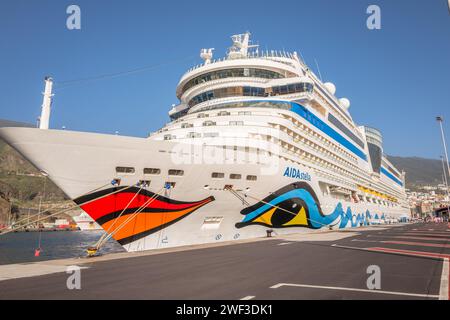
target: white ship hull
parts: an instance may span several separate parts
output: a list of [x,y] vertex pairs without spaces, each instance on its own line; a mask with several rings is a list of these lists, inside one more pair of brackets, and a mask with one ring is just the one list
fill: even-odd
[[[140,180],[151,181],[146,191],[135,187],[80,206],[106,230],[112,230],[132,214],[155,193],[159,196],[130,223],[115,234],[114,238],[128,251],[136,251],[167,247],[259,237],[265,236],[268,229],[272,229],[278,234],[298,233],[323,228],[345,228],[372,223],[381,223],[407,213],[404,207],[388,207],[373,203],[357,203],[340,199],[324,194],[319,185],[319,178],[308,168],[277,157],[277,165],[270,174],[261,174],[263,167],[255,163],[208,164],[176,163],[173,150],[177,150],[180,144],[174,142],[100,134],[53,130],[42,130],[31,128],[0,128],[0,136],[47,175],[71,198],[80,204],[118,189],[112,186],[106,187],[102,190],[86,195],[90,191],[106,184],[114,178],[121,178],[121,188],[134,185]],[[259,177],[257,181],[228,179],[230,174],[254,175]],[[117,176],[115,168],[119,166],[132,166],[136,173]],[[152,176],[143,174],[143,168],[160,168],[161,174]],[[185,172],[183,176],[168,176],[167,171],[174,168]],[[225,172],[225,177],[221,179],[211,179],[211,172]],[[248,195],[243,201],[226,189],[227,184],[241,196]],[[118,216],[134,196],[138,190],[139,194],[123,214]],[[175,187],[168,189],[164,188],[167,182],[176,182]],[[297,213],[290,217],[288,211]],[[275,159],[268,158],[268,163]]]

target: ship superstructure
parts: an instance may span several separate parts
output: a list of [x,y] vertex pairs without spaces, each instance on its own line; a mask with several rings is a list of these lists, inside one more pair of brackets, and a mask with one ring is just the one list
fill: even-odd
[[[268,227],[280,233],[302,232],[307,229],[342,228],[389,222],[409,212],[405,191],[405,176],[394,167],[383,153],[383,139],[380,130],[366,126],[356,126],[350,114],[350,101],[346,98],[337,98],[335,84],[323,83],[307,66],[296,52],[262,51],[250,42],[250,33],[232,36],[233,43],[224,58],[213,60],[213,49],[201,49],[202,64],[192,68],[181,77],[176,90],[180,102],[169,111],[170,122],[146,139],[67,131],[21,128],[2,128],[0,133],[9,143],[42,170],[95,220],[129,251],[264,236]],[[117,184],[92,193],[87,192],[112,179]],[[120,225],[121,229],[112,233]]]
[[[233,36],[233,45],[224,59],[212,60],[212,49],[201,50],[210,53],[203,64],[190,69],[181,79],[177,87],[177,96],[181,102],[168,113],[173,121],[150,137],[156,140],[188,140],[192,143],[211,143],[211,137],[229,137],[244,136],[248,139],[262,139],[279,145],[279,156],[292,163],[306,166],[317,174],[323,176],[321,190],[334,196],[356,201],[367,201],[390,207],[403,207],[407,209],[404,190],[404,176],[388,160],[383,153],[382,138],[381,132],[374,128],[358,126],[354,123],[349,112],[350,102],[346,97],[338,99],[335,95],[337,87],[332,83],[322,83],[300,58],[296,52],[290,53],[275,51],[249,51],[249,33]],[[261,127],[277,131],[275,136],[256,136],[251,133],[260,130]]]

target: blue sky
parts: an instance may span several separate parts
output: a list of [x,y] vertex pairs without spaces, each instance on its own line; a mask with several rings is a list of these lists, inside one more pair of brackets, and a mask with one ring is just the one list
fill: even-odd
[[[158,1],[42,0],[38,1],[6,0],[0,2],[0,118],[34,123],[40,112],[44,75],[51,75],[55,80],[55,94],[50,127],[109,133],[117,131],[124,135],[145,136],[168,122],[168,109],[176,102],[175,89],[181,75],[191,66],[200,62],[199,53],[200,48],[215,47],[215,57],[222,57],[230,43],[230,35],[249,30],[262,49],[275,49],[300,52],[312,69],[316,69],[314,59],[318,61],[323,80],[336,83],[338,97],[348,97],[351,102],[351,113],[356,123],[374,126],[383,131],[385,152],[392,155],[438,158],[442,151],[435,115],[442,114],[446,120],[445,127],[450,141],[450,16],[446,0],[409,1],[405,0],[375,1],[356,0],[236,1]],[[155,66],[144,71],[116,77],[64,86],[65,81],[130,70],[146,66]],[[66,7],[75,3],[81,7],[81,30],[67,30],[66,25]],[[381,7],[381,30],[368,30],[366,26],[366,9],[372,3]]]

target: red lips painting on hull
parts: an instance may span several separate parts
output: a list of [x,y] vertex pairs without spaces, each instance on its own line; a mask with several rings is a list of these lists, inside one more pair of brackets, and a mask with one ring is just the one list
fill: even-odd
[[[121,245],[125,245],[158,231],[184,218],[196,210],[209,203],[215,200],[212,196],[199,201],[191,202],[186,202],[174,200],[137,187],[125,188],[127,187],[117,187],[103,190],[75,199],[75,203],[80,204],[86,203],[80,207],[106,230],[113,231],[117,228],[117,232],[114,233],[113,238],[118,241]],[[138,214],[132,216],[140,207],[143,210]],[[118,190],[119,192],[109,195],[108,194]],[[87,204],[88,201],[99,198]],[[149,201],[150,197],[155,199]],[[119,229],[118,230],[118,226],[123,226]],[[123,188],[123,192],[119,191]],[[122,215],[119,214],[123,211]]]

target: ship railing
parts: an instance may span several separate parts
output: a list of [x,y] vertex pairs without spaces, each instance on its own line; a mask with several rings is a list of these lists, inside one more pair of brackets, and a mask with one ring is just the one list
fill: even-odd
[[[297,59],[293,53],[283,51],[275,50],[266,50],[261,52],[255,51],[249,52],[244,59],[252,59],[276,58],[287,59],[297,61],[301,64],[305,66],[305,64],[301,58],[297,56]],[[190,68],[183,76],[193,71],[206,65],[231,60],[239,60],[237,59],[231,59],[227,57],[221,57],[223,58],[214,59],[208,63],[204,63],[198,64]],[[288,61],[284,61],[280,60],[279,62],[288,63]]]

